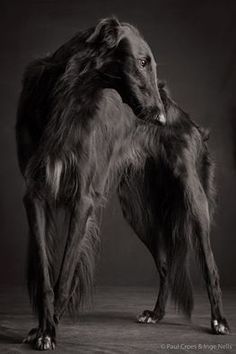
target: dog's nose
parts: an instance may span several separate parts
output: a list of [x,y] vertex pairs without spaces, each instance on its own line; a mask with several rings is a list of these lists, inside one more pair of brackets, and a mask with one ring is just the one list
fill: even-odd
[[159,124],[164,125],[166,124],[166,117],[165,116],[162,112],[156,116],[156,120]]
[[164,114],[162,113],[161,113],[158,118],[158,121],[163,125],[167,124],[166,123],[166,118]]

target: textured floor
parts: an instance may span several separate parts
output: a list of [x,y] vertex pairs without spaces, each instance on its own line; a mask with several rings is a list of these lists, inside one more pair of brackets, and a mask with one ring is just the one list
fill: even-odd
[[[163,321],[155,325],[144,325],[135,323],[136,316],[144,309],[151,309],[155,298],[155,290],[148,288],[98,288],[95,295],[93,308],[84,312],[76,322],[65,317],[60,327],[57,344],[56,353],[62,354],[69,353],[155,353],[179,353],[183,352],[194,353],[236,353],[236,290],[224,291],[225,314],[231,326],[232,333],[228,336],[218,336],[210,334],[210,312],[207,298],[204,292],[195,294],[195,307],[191,324],[180,315],[176,314],[172,306],[168,305],[168,313]],[[27,297],[23,289],[15,289],[9,290],[1,289],[0,294],[0,353],[36,353],[27,345],[21,343],[24,336],[35,324],[35,320],[31,314],[31,310],[28,304]]]

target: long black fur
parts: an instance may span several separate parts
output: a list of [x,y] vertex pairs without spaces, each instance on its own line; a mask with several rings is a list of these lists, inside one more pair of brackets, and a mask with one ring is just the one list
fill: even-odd
[[[120,176],[131,161],[134,166],[145,157],[145,152],[143,148],[148,141],[145,132],[147,126],[163,121],[164,110],[157,84],[155,61],[150,49],[137,30],[130,25],[112,18],[100,21],[95,27],[78,34],[54,53],[31,63],[26,70],[23,81],[23,87],[19,103],[16,130],[19,164],[26,183],[26,193],[24,199],[30,230],[28,265],[28,284],[29,294],[39,321],[39,327],[29,335],[28,341],[33,341],[37,349],[54,349],[55,343],[56,326],[67,307],[73,311],[88,296],[92,286],[95,260],[99,247],[99,216],[107,198],[111,185],[118,181]],[[64,221],[63,229],[64,237],[60,237],[57,221],[59,213],[63,215]]]
[[[204,234],[208,241],[208,224],[214,201],[213,170],[207,149],[205,135],[171,99],[162,84],[157,85],[155,62],[151,50],[135,28],[112,18],[100,21],[95,27],[78,34],[54,53],[31,63],[26,70],[18,110],[16,133],[19,164],[26,183],[26,193],[24,199],[29,225],[28,285],[30,297],[39,320],[39,326],[30,332],[27,341],[33,343],[38,350],[55,349],[56,328],[63,313],[69,307],[73,312],[89,294],[92,288],[96,257],[99,249],[99,222],[101,210],[105,203],[112,185],[117,184],[122,207],[125,216],[153,255],[160,273],[161,285],[154,316],[145,314],[141,321],[155,320],[163,317],[169,288],[178,307],[190,316],[193,305],[191,284],[188,273],[188,250],[192,240],[196,240],[203,266],[206,271],[209,296],[213,307],[212,320],[223,321],[217,271],[213,259],[209,265],[203,250],[206,246],[198,234]],[[59,237],[58,220],[63,215],[63,236]],[[160,126],[166,119],[167,123],[165,127]],[[208,205],[210,210],[208,219]]]
[[207,149],[208,132],[196,125],[189,117],[170,97],[163,83],[158,86],[165,109],[167,122],[166,126],[157,128],[149,132],[150,140],[154,142],[143,165],[138,171],[130,165],[127,173],[123,175],[118,190],[121,206],[125,217],[136,233],[148,248],[153,256],[160,275],[160,288],[154,311],[145,310],[139,318],[140,323],[155,323],[164,317],[169,287],[177,307],[190,317],[193,309],[193,295],[188,260],[190,248],[193,247],[204,274],[209,298],[211,305],[212,327],[214,333],[225,334],[229,332],[227,323],[223,316],[221,293],[218,273],[210,245],[210,226],[214,213],[216,193],[214,179],[214,164]]

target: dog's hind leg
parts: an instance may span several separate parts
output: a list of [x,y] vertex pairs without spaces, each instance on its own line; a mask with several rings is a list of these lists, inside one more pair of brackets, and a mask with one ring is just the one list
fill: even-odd
[[163,236],[160,230],[156,230],[157,226],[154,221],[155,220],[154,213],[152,216],[152,209],[146,198],[145,186],[142,177],[137,174],[134,179],[124,177],[121,181],[118,187],[118,194],[123,214],[128,223],[130,224],[134,231],[144,244],[146,245],[153,257],[160,277],[160,285],[157,300],[154,309],[151,311],[146,309],[138,318],[138,322],[151,324],[160,321],[164,316],[169,291],[168,274],[167,257],[163,241]]
[[197,246],[198,256],[205,280],[209,299],[211,306],[211,326],[214,334],[229,334],[229,327],[223,313],[222,298],[217,267],[214,258],[210,242],[210,227],[209,208],[207,199],[205,193],[199,180],[196,176],[191,176],[189,173],[190,177],[187,183],[189,202],[191,207],[194,220],[193,223],[193,230]]
[[[158,249],[151,250],[149,246],[147,245],[149,249],[153,256],[159,275],[160,282],[158,295],[155,306],[153,310],[144,310],[142,314],[138,318],[138,322],[141,323],[153,324],[159,322],[163,318],[165,314],[165,310],[169,292],[168,271],[168,267],[166,254],[165,250],[161,246],[161,242],[157,242]],[[156,234],[157,238],[162,236],[157,235]]]
[[26,194],[24,199],[24,203],[28,219],[30,234],[28,265],[28,286],[30,295],[33,305],[38,317],[39,324],[38,328],[30,331],[28,336],[25,341],[31,343],[39,350],[46,350],[55,349],[55,340],[56,332],[55,323],[53,318],[54,314],[54,294],[51,282],[49,271],[48,242],[47,241],[47,218],[46,211],[47,209],[45,201],[33,196]]

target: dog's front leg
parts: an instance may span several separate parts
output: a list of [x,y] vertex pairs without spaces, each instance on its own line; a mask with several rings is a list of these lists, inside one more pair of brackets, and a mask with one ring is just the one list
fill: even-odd
[[49,247],[47,240],[46,205],[45,201],[33,196],[26,195],[24,199],[24,203],[27,214],[30,231],[30,238],[28,264],[28,284],[32,301],[38,317],[39,324],[38,328],[31,330],[24,342],[33,344],[36,349],[41,350],[46,350],[55,349],[55,341],[56,331],[54,319],[54,295],[49,272],[49,263],[50,261],[48,255]]
[[71,298],[72,294],[74,290],[74,285],[75,271],[79,264],[80,254],[80,249],[82,240],[86,237],[86,230],[90,219],[93,214],[93,203],[92,199],[88,196],[84,196],[76,203],[71,211],[71,216],[68,237],[66,245],[61,269],[58,281],[55,288],[55,321],[58,323],[61,317],[66,309]]

